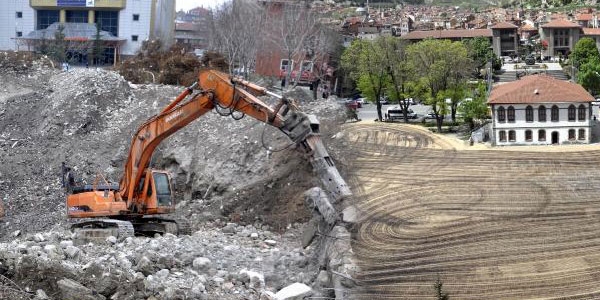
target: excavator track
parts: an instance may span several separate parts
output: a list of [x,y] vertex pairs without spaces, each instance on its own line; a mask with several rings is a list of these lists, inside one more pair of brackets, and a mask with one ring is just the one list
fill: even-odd
[[139,235],[152,236],[155,234],[163,234],[168,233],[176,235],[191,235],[191,229],[190,222],[184,219],[178,219],[162,218],[154,217],[150,218],[148,217],[131,220],[134,228],[135,228],[135,233]]
[[118,240],[122,240],[128,237],[134,237],[135,231],[132,222],[122,220],[106,219],[101,219],[99,220],[94,220],[77,223],[72,225],[71,228],[76,234],[76,238],[85,242],[96,241],[103,241],[110,236],[115,236]]

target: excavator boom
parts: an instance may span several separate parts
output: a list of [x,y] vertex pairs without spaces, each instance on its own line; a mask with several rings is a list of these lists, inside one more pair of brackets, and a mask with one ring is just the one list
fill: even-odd
[[[285,134],[296,144],[298,149],[308,155],[324,186],[336,200],[352,195],[322,143],[319,132],[319,124],[315,117],[299,111],[295,104],[286,98],[272,93],[261,87],[237,77],[233,77],[215,70],[202,70],[199,74],[197,83],[189,87],[156,115],[151,117],[139,127],[132,139],[122,178],[117,190],[110,185],[103,189],[81,190],[68,196],[67,203],[70,217],[113,217],[134,216],[138,217],[172,212],[175,206],[171,198],[170,180],[167,173],[149,168],[151,158],[157,146],[165,139],[209,111],[216,109],[222,114],[229,114],[236,120],[240,114],[247,115],[267,124],[277,128]],[[256,97],[266,95],[274,96],[280,100],[273,108]],[[199,91],[194,94],[196,86]]]

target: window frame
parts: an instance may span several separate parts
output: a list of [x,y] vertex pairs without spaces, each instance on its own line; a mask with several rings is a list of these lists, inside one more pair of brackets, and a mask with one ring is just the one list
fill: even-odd
[[503,106],[499,106],[497,110],[497,114],[498,122],[501,123],[505,123],[506,121],[506,111]]
[[538,131],[538,141],[542,142],[543,140],[545,143],[546,139],[546,133],[545,129],[541,129],[539,130]]
[[532,130],[526,130],[525,133],[525,141],[528,142],[532,142],[533,140],[533,134]]
[[568,108],[568,120],[569,122],[573,122],[576,121],[576,109],[575,105],[571,104]]
[[574,129],[569,129],[568,134],[568,139],[569,141],[573,141],[576,140],[576,130]]
[[[287,65],[285,66],[290,66],[289,60],[287,59],[281,59],[280,62],[280,71],[286,71],[288,70],[287,67],[284,69],[283,66],[283,62],[286,61],[287,63]],[[291,66],[291,70],[293,71],[294,62],[292,59]]]
[[530,105],[528,105],[525,110],[526,120],[526,122],[534,122],[534,118],[533,107]]
[[586,121],[587,117],[587,109],[585,105],[581,104],[580,104],[578,108],[578,121]]
[[553,105],[551,109],[551,121],[554,122],[559,122],[560,118],[560,110],[557,105]]
[[138,22],[140,18],[140,14],[133,14],[132,17],[132,21],[137,22]]
[[515,108],[513,106],[509,106],[506,111],[507,118],[507,122],[512,123],[516,122],[515,121]]
[[17,31],[16,33],[16,37],[22,37],[23,36],[23,32],[21,31]]
[[546,107],[544,105],[540,105],[538,108],[538,122],[546,122],[547,120],[547,114]]
[[509,130],[508,133],[508,141],[511,142],[516,142],[516,134],[515,130]]
[[131,41],[134,42],[138,42],[139,40],[139,35],[132,35],[131,37]]
[[23,12],[21,11],[16,11],[15,17],[18,19],[24,18],[23,17]]
[[501,130],[500,132],[499,130],[499,142],[507,142],[507,135],[505,130]]
[[586,134],[585,129],[581,128],[578,130],[578,134],[577,139],[580,140],[585,140],[586,138]]

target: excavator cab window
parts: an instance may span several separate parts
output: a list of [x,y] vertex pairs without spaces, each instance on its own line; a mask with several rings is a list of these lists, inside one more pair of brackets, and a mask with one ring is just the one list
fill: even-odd
[[153,173],[154,181],[156,192],[158,202],[158,206],[171,206],[171,192],[168,175],[164,173]]

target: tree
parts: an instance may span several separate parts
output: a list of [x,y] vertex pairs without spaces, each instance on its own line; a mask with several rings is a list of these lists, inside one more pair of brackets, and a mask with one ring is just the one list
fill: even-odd
[[588,63],[593,60],[600,60],[600,55],[596,46],[596,42],[591,38],[583,38],[578,41],[574,47],[573,52],[570,54],[569,59],[573,60],[574,64],[582,66]]
[[389,74],[387,70],[388,64],[380,42],[371,41],[358,39],[352,42],[351,46],[345,50],[342,56],[342,66],[351,78],[356,81],[358,90],[370,101],[376,103],[378,116],[378,120],[382,122],[382,113],[381,109],[382,105],[380,100],[387,85],[389,85]]
[[443,292],[443,284],[438,276],[435,283],[434,282],[434,287],[436,294],[436,300],[448,300],[450,299],[448,293]]
[[66,58],[66,46],[65,41],[64,26],[61,24],[59,24],[54,36],[54,41],[51,42],[48,48],[49,54],[53,59],[59,62],[65,62]]
[[588,91],[595,95],[600,91],[600,59],[593,59],[580,66],[580,69],[578,73],[577,79],[578,83],[582,85]]
[[96,31],[92,45],[92,48],[88,50],[88,63],[93,64],[97,64],[102,61],[104,60],[104,52],[105,48],[102,40],[101,35],[100,25],[97,23],[95,24],[96,30]]
[[474,129],[476,121],[485,119],[488,115],[488,110],[486,98],[487,94],[487,89],[485,81],[479,81],[475,89],[472,93],[472,101],[464,101],[459,108],[459,110],[463,115],[465,122],[469,124],[470,131]]
[[376,40],[383,51],[383,53],[387,64],[386,69],[389,79],[388,86],[386,89],[387,93],[392,101],[397,101],[402,110],[405,123],[408,123],[408,109],[410,104],[408,100],[412,96],[406,92],[408,92],[410,87],[409,80],[414,77],[414,72],[412,66],[408,63],[405,42],[399,39],[392,37],[382,37]]
[[496,58],[496,57],[492,50],[492,46],[488,38],[482,37],[475,37],[477,38],[463,40],[464,45],[467,49],[469,57],[472,59],[473,63],[474,70],[474,74],[481,75],[481,69],[486,66],[488,62]]
[[447,40],[426,39],[418,43],[410,45],[407,49],[408,57],[409,61],[420,77],[427,82],[428,88],[428,94],[425,102],[431,105],[436,120],[438,132],[441,132],[444,117],[448,112],[448,107],[445,99],[452,97],[452,92],[447,90],[456,86],[462,84],[466,78],[472,63],[468,56],[466,47],[460,42],[454,42]]
[[264,41],[263,37],[267,18],[267,13],[264,8],[253,1],[245,0],[234,0],[225,3],[212,14],[211,27],[211,36],[209,49],[226,55],[229,66],[229,73],[233,74],[236,67],[244,72],[242,73],[247,79],[249,70],[254,68],[256,55]]
[[600,90],[600,75],[597,73],[600,72],[600,54],[596,46],[596,42],[590,38],[583,38],[578,41],[569,57],[573,64],[573,65],[577,67],[578,73],[576,77],[577,78],[577,82],[590,92],[594,93]]

